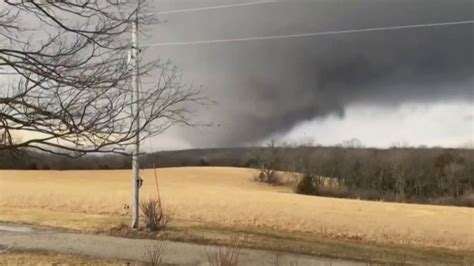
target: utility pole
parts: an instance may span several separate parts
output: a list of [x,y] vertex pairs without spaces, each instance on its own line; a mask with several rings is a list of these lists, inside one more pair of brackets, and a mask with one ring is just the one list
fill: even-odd
[[135,116],[134,120],[136,133],[135,140],[135,145],[132,156],[132,184],[133,190],[132,197],[132,223],[131,225],[133,229],[138,229],[139,223],[139,191],[141,184],[141,180],[139,170],[140,137],[140,103],[139,80],[139,61],[138,32],[138,14],[139,10],[137,9],[136,17],[133,21],[132,26],[132,49],[131,53],[132,65],[132,94],[135,101],[135,110],[131,113]]

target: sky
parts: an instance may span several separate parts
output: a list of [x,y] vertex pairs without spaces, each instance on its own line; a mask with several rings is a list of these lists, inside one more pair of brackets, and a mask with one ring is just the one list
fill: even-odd
[[[280,39],[207,44],[158,46],[147,48],[145,54],[171,60],[177,65],[185,80],[203,86],[203,93],[217,104],[194,110],[195,121],[213,124],[208,127],[190,128],[176,127],[161,135],[144,143],[145,150],[240,146],[262,144],[271,139],[294,143],[312,142],[324,145],[334,145],[351,138],[358,138],[367,147],[389,147],[397,142],[417,146],[423,145],[432,146],[459,147],[473,142],[474,64],[474,24],[435,27]],[[474,20],[474,0],[361,0],[357,1],[337,0],[301,0],[273,1],[263,4],[173,13],[165,13],[170,10],[189,9],[221,5],[257,2],[252,0],[240,1],[160,0],[155,2],[154,12],[165,12],[158,17],[163,21],[140,38],[143,45],[150,44],[293,34]]]
[[[188,127],[176,126],[158,136],[143,142],[144,151],[261,145],[272,139],[293,144],[307,144],[336,145],[348,139],[358,138],[364,146],[385,148],[400,143],[416,146],[424,145],[449,147],[474,146],[474,24],[463,24],[300,37],[179,45],[175,42],[188,42],[276,36],[400,26],[467,21],[474,21],[474,0],[151,0],[152,6],[143,11],[157,15],[161,22],[146,29],[140,36],[140,45],[144,47],[143,58],[170,59],[178,68],[184,81],[202,87],[202,93],[216,104],[190,107],[193,112],[193,122],[211,125],[203,127]],[[143,80],[145,88],[159,78],[156,73]]]

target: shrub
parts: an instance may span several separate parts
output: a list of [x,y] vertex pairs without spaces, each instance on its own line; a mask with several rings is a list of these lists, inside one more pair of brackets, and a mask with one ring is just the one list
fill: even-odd
[[317,195],[318,191],[316,183],[313,177],[308,175],[303,175],[303,177],[297,181],[295,189],[295,192],[299,194],[310,195]]
[[255,181],[268,184],[271,185],[281,185],[282,183],[282,179],[279,173],[273,170],[267,169],[262,169],[259,173],[255,178]]
[[277,146],[275,140],[271,140],[266,149],[262,149],[258,152],[254,161],[257,162],[260,168],[260,173],[256,176],[255,181],[265,183],[272,185],[282,185],[282,180],[279,174],[276,170],[280,170],[282,166],[282,162],[283,154],[281,147]]
[[165,246],[164,242],[160,241],[155,241],[155,242],[146,248],[145,255],[147,257],[148,261],[147,265],[154,266],[162,265],[163,254],[165,247]]
[[241,252],[241,248],[238,240],[234,245],[223,247],[215,247],[208,249],[206,249],[206,253],[209,265],[214,266],[234,266],[238,265],[239,257]]
[[349,197],[351,196],[346,187],[338,185],[324,184],[326,183],[321,181],[324,179],[318,178],[320,179],[314,177],[310,175],[303,175],[303,177],[297,181],[294,191],[298,194],[324,196],[328,197],[343,198]]
[[153,231],[159,230],[165,227],[171,220],[170,216],[166,215],[162,207],[161,202],[159,199],[150,198],[150,199],[142,201],[140,204],[140,209],[144,217],[145,221],[145,227]]

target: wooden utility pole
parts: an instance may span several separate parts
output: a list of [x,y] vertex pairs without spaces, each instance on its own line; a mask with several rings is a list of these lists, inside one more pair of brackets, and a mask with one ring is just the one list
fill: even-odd
[[132,25],[132,49],[131,53],[132,65],[132,94],[135,101],[135,109],[133,113],[135,117],[134,121],[135,125],[136,134],[135,141],[135,145],[132,156],[132,184],[133,190],[132,197],[132,221],[131,228],[137,229],[139,225],[139,191],[141,184],[141,180],[139,170],[139,164],[140,140],[140,108],[139,75],[139,61],[138,32],[138,14],[139,10],[137,8],[137,13]]

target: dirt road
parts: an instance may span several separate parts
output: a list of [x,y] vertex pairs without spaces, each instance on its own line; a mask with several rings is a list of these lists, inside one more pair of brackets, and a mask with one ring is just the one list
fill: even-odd
[[[157,241],[155,240],[122,238],[100,235],[83,234],[57,231],[49,229],[35,227],[21,226],[14,224],[4,223],[0,223],[0,254],[4,250],[8,249],[17,250],[37,250],[68,254],[84,255],[98,258],[111,259],[111,258],[124,260],[137,261],[147,261],[146,251]],[[278,256],[279,265],[365,265],[361,263],[307,256],[284,253],[277,253],[269,251],[260,250],[242,249],[239,261],[241,265],[275,265]],[[207,265],[207,259],[206,250],[210,250],[217,247],[187,243],[164,241],[163,262],[167,264],[180,265]]]

